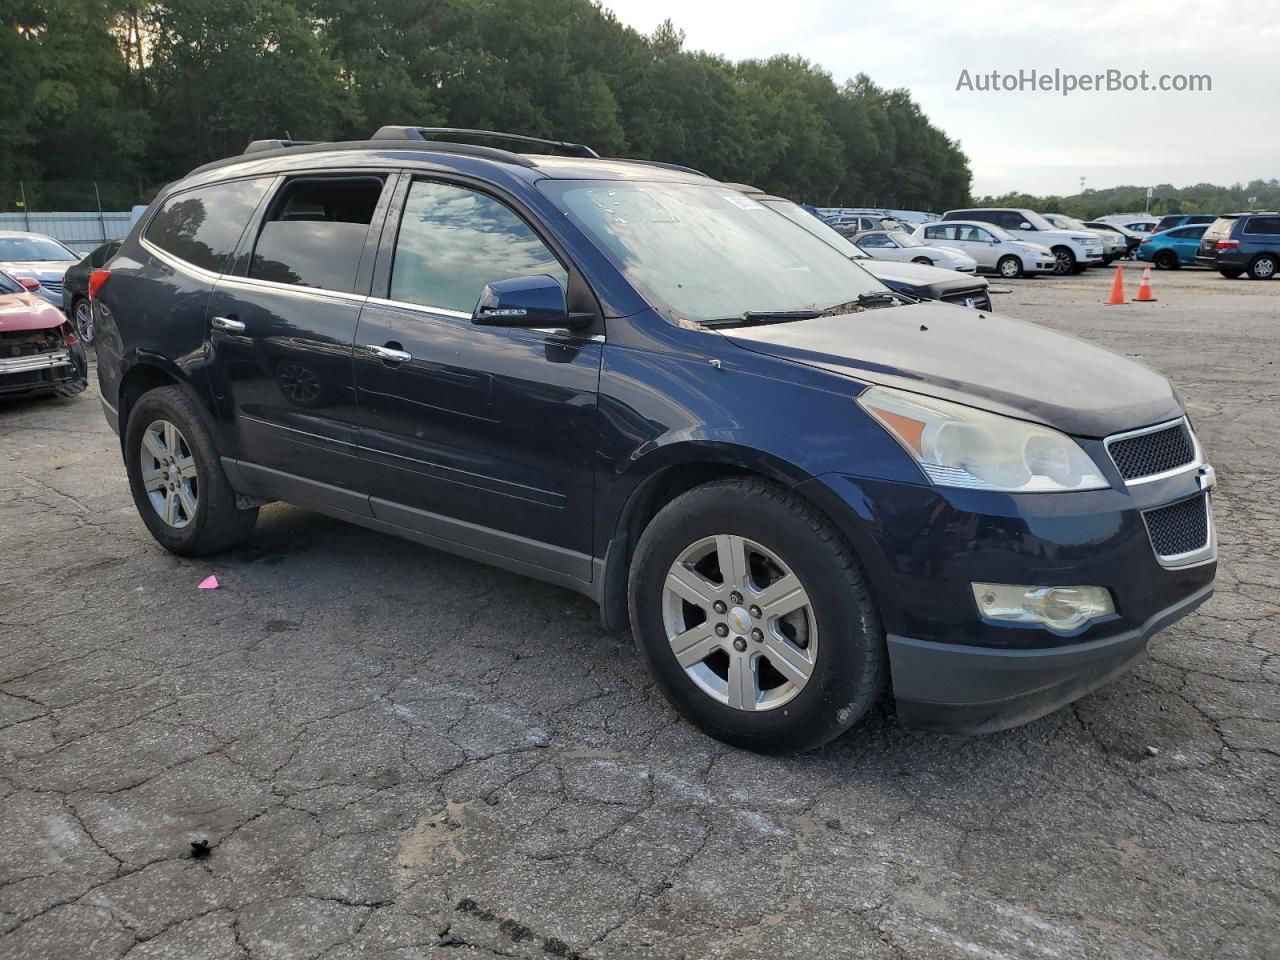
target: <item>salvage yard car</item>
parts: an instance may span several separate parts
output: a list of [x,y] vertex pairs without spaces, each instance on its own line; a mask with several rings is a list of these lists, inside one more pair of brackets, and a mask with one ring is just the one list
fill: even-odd
[[1056,260],[1052,251],[1041,244],[1018,240],[1000,227],[979,221],[950,221],[952,222],[926,224],[917,228],[914,235],[927,243],[945,245],[959,249],[975,260],[979,270],[991,271],[1009,279],[1041,273],[1055,272]]
[[[659,687],[684,716],[715,737],[756,750],[812,749],[851,727],[890,684],[902,722],[936,729],[981,733],[1021,723],[1069,703],[1140,659],[1149,636],[1210,596],[1216,569],[1209,468],[1177,393],[1164,378],[1131,360],[1032,324],[939,303],[904,304],[844,255],[750,197],[692,171],[643,161],[605,160],[583,145],[471,131],[386,126],[365,142],[307,144],[271,140],[196,170],[158,195],[108,266],[92,274],[102,406],[120,441],[134,503],[157,542],[183,556],[229,548],[251,536],[260,505],[278,499],[558,584],[594,598],[607,626],[630,626]],[[521,154],[475,141],[547,151]],[[316,391],[298,391],[304,369]]]
[[1062,275],[1081,272],[1089,266],[1103,264],[1103,246],[1101,238],[1095,233],[1088,231],[1058,229],[1037,212],[1023,208],[977,208],[948,211],[943,217],[943,221],[980,221],[1000,226],[1015,238],[1049,247],[1055,257],[1055,274]]
[[87,388],[87,363],[83,347],[79,344],[70,324],[58,308],[42,297],[30,291],[9,274],[0,271],[0,399],[45,395],[73,397]]
[[0,231],[0,269],[12,275],[19,273],[33,276],[41,283],[40,295],[61,308],[63,304],[62,288],[64,272],[79,260],[79,256],[53,238],[40,234],[16,231]]
[[903,230],[878,230],[861,234],[854,239],[855,244],[872,258],[902,262],[908,262],[969,273],[976,272],[976,263],[973,258],[955,248],[926,244]]

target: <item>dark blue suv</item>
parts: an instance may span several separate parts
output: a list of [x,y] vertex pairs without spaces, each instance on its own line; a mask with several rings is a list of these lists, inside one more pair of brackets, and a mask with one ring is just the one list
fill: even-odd
[[229,548],[250,536],[260,504],[278,499],[558,584],[595,598],[607,627],[630,627],[660,687],[683,714],[715,737],[758,750],[812,748],[852,726],[889,684],[904,723],[948,731],[991,732],[1043,715],[1105,682],[1142,656],[1148,637],[1210,596],[1217,562],[1209,491],[1214,481],[1176,391],[1160,376],[1130,360],[1031,324],[939,303],[908,303],[829,245],[748,196],[693,171],[656,163],[601,159],[581,145],[538,140],[531,155],[475,143],[509,135],[396,127],[355,143],[255,142],[244,155],[201,167],[160,194],[107,267],[91,276],[104,413],[117,431],[138,512],[161,545],[184,556]]

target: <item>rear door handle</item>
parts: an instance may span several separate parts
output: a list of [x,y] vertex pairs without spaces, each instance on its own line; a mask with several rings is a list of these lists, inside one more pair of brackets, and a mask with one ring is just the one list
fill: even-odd
[[379,345],[365,345],[365,349],[375,356],[385,361],[398,362],[405,362],[412,359],[412,354],[405,350]]
[[234,319],[218,316],[214,316],[210,321],[213,328],[233,333],[243,333],[246,329],[245,323]]

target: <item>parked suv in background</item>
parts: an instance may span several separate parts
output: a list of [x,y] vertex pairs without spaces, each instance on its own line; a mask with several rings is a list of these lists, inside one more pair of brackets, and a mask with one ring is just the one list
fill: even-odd
[[1205,231],[1195,254],[1195,262],[1218,270],[1224,277],[1235,278],[1246,272],[1252,279],[1274,279],[1280,269],[1280,213],[1270,211],[1242,213],[1218,217]]
[[1180,214],[1176,215],[1167,215],[1159,220],[1151,232],[1156,233],[1161,233],[1179,226],[1190,225],[1209,224],[1217,219],[1216,215],[1193,215]]
[[687,719],[728,742],[764,751],[812,748],[853,725],[890,682],[903,722],[980,733],[1027,721],[1079,697],[1141,658],[1148,637],[1211,594],[1216,566],[1208,468],[1177,393],[1164,378],[1131,360],[1033,324],[932,302],[905,304],[835,248],[750,197],[688,169],[602,158],[582,145],[534,140],[557,155],[522,154],[438,137],[529,142],[509,135],[390,126],[364,142],[291,146],[277,141],[199,168],[160,194],[107,267],[92,274],[101,393],[142,519],[160,544],[184,556],[225,549],[250,537],[260,505],[275,498],[558,584],[596,599],[607,626],[629,625],[660,688]]
[[1108,265],[1115,260],[1124,256],[1128,251],[1128,244],[1123,234],[1109,226],[1090,226],[1075,218],[1060,214],[1044,214],[1045,219],[1058,229],[1096,233],[1103,242],[1103,264]]
[[943,217],[943,221],[980,221],[994,224],[1001,227],[1015,238],[1049,247],[1055,258],[1055,274],[1062,275],[1083,271],[1087,266],[1102,264],[1103,246],[1101,238],[1091,231],[1063,230],[1056,228],[1035,211],[1021,208],[982,208],[949,211]]

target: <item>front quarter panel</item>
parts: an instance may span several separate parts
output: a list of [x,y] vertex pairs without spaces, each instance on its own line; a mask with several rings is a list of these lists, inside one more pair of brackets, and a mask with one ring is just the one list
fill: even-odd
[[599,405],[596,555],[603,558],[628,499],[645,480],[676,464],[713,463],[739,467],[793,486],[832,470],[911,483],[924,483],[924,477],[895,441],[853,401],[866,386],[852,379],[738,348],[717,332],[677,327],[651,313],[613,322],[602,365]]

